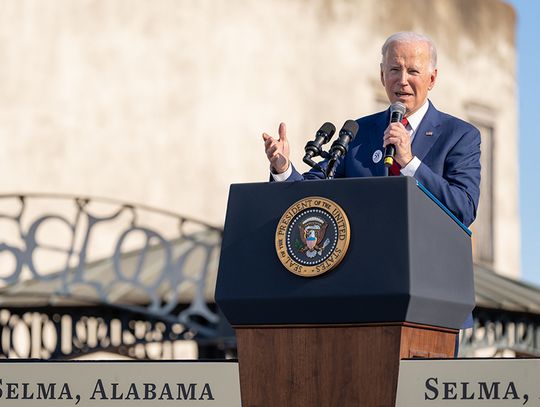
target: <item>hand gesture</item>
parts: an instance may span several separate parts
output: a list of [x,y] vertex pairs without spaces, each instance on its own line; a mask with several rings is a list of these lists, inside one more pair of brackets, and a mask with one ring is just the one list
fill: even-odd
[[289,158],[290,152],[289,143],[286,134],[286,128],[285,123],[281,122],[279,126],[278,135],[279,133],[279,139],[277,140],[265,133],[261,134],[265,145],[265,150],[267,157],[274,172],[278,174],[284,173],[289,168],[290,162]]

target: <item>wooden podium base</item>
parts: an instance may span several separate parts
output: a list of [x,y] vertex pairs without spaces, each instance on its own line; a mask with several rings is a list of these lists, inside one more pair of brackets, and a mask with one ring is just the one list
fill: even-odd
[[242,402],[242,407],[394,407],[396,394],[400,359],[417,357],[426,358],[453,358],[457,330],[402,323],[398,324],[351,326],[275,327],[236,327]]

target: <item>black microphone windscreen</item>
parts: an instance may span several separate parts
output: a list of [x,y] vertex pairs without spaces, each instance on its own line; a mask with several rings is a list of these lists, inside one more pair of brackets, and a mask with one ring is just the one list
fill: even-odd
[[335,132],[336,128],[335,128],[334,124],[333,124],[329,122],[325,122],[321,127],[318,132],[318,133],[321,132],[329,135],[329,138],[331,138]]
[[391,116],[394,112],[398,112],[401,113],[402,116],[405,115],[406,111],[406,107],[403,103],[399,102],[396,102],[391,105],[390,110]]
[[351,133],[351,141],[353,140],[356,135],[358,131],[359,127],[357,122],[353,120],[347,120],[344,124],[341,130],[341,131],[345,131]]

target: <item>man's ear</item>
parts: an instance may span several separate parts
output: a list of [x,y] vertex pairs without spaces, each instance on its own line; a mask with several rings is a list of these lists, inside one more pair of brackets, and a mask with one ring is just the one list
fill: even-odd
[[383,71],[383,65],[384,64],[380,63],[380,79],[383,86],[385,86],[384,76]]
[[436,69],[434,69],[430,76],[430,84],[428,88],[428,90],[432,90],[432,89],[435,85],[438,72],[438,70]]

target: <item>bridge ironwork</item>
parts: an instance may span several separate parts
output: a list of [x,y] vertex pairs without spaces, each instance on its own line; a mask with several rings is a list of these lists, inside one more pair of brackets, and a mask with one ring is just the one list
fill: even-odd
[[179,340],[196,340],[203,350],[206,344],[223,344],[229,332],[212,303],[222,230],[216,227],[169,212],[140,205],[127,204],[110,200],[59,195],[28,194],[24,195],[0,195],[0,332],[0,357],[67,358],[98,350],[108,350],[134,357],[175,357],[175,350]]

